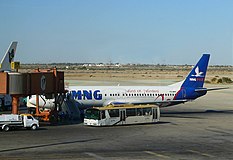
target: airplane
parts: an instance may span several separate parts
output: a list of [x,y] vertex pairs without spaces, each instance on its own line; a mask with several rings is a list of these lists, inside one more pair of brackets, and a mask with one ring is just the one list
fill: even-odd
[[[14,60],[15,55],[16,51],[17,43],[19,42],[13,41],[15,42],[11,42],[11,43],[5,54],[2,59],[0,65],[0,72],[11,72],[11,62],[15,61]],[[0,95],[0,104],[1,108],[3,106],[7,107],[11,106],[12,99],[10,95]]]
[[3,58],[0,63],[0,72],[7,71],[11,71],[11,62],[15,61],[14,60],[15,55],[16,51],[17,43],[19,42],[11,42],[11,43]]
[[[85,108],[96,106],[96,107],[101,106],[125,104],[154,104],[160,107],[166,107],[183,103],[197,99],[197,98],[205,95],[209,91],[214,90],[227,89],[225,88],[207,88],[203,87],[207,69],[210,56],[210,54],[203,54],[201,58],[193,68],[186,78],[182,81],[171,85],[165,86],[71,86],[66,89],[68,89],[67,98],[75,100],[80,109],[87,109]],[[54,107],[54,99],[47,99],[43,96],[39,96],[39,106],[45,108],[50,108]],[[36,104],[36,100],[35,96],[28,99],[28,103],[31,107]]]

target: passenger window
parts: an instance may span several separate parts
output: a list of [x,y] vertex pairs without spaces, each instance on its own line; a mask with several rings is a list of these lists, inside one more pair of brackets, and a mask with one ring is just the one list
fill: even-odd
[[143,108],[143,115],[151,115],[152,111],[151,112],[151,108]]
[[134,108],[130,109],[126,109],[126,116],[136,116],[136,109]]
[[114,109],[112,110],[108,110],[109,112],[110,117],[119,117],[119,110],[118,109]]
[[141,108],[138,108],[137,111],[137,116],[141,116],[143,113]]

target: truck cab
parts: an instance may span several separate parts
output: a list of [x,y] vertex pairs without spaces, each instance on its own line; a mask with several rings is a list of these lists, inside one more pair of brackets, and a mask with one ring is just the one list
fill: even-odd
[[39,121],[36,119],[30,114],[21,114],[21,115],[23,119],[23,124],[25,128],[31,128],[33,130],[37,129],[39,126]]

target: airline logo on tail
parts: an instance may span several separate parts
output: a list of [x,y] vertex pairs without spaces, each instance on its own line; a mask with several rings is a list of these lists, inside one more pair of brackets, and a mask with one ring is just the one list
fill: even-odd
[[15,54],[16,52],[17,42],[12,42],[9,47],[5,53],[5,54],[2,59],[0,63],[0,71],[11,71],[11,62],[15,61],[14,60]]
[[9,63],[11,63],[14,57],[15,50],[13,49],[12,48],[11,52],[8,52],[9,58]]
[[199,69],[198,65],[195,70],[195,75],[191,75],[197,77],[203,77],[203,73],[205,72],[200,72]]
[[204,72],[200,72],[199,69],[198,65],[195,70],[195,74],[191,75],[192,76],[196,78],[189,78],[190,81],[204,81],[204,75],[203,77]]

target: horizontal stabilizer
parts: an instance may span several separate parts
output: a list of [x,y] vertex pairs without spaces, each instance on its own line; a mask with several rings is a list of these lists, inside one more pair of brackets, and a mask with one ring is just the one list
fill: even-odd
[[217,88],[205,88],[195,89],[195,92],[200,92],[207,91],[220,90],[225,89],[229,89],[229,87],[221,87]]

